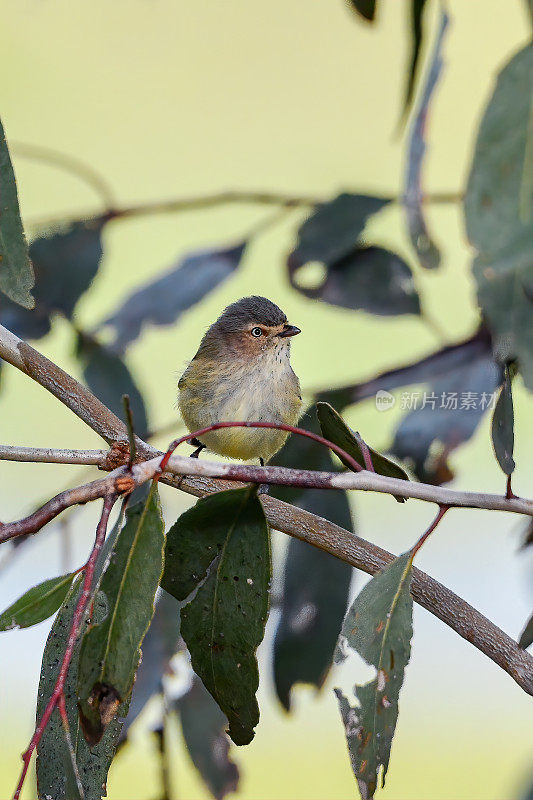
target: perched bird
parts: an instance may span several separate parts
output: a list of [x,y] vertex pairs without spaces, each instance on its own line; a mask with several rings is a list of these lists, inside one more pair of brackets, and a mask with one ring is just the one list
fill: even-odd
[[[295,424],[300,416],[302,404],[299,381],[290,364],[290,338],[299,333],[300,329],[288,323],[285,315],[278,306],[265,297],[251,296],[239,300],[228,306],[206,332],[196,354],[179,380],[179,408],[187,428],[193,432],[218,422],[229,421],[264,421]],[[261,464],[269,460],[282,446],[288,436],[287,432],[270,429],[228,428],[207,433],[192,443],[198,448],[192,455],[196,457],[203,448],[232,459],[259,459]]]

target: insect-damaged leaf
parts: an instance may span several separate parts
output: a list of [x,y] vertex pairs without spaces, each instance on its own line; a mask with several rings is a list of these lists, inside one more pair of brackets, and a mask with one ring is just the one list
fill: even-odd
[[16,303],[28,309],[34,308],[34,300],[30,293],[34,283],[34,276],[20,214],[15,177],[3,128],[0,120],[0,291]]
[[135,433],[143,439],[148,429],[147,413],[143,398],[128,368],[120,356],[114,353],[91,337],[80,332],[77,343],[77,354],[83,364],[83,377],[91,391],[110,409],[121,418],[125,415],[122,398],[124,394],[128,395],[132,411]]
[[103,622],[91,626],[86,632],[82,642],[78,672],[78,702],[81,722],[86,739],[92,745],[99,742],[109,722],[114,718],[119,704],[129,697],[141,655],[140,646],[154,613],[154,600],[162,570],[164,530],[156,484],[153,484],[145,505],[131,510],[113,548],[108,565],[103,574],[99,586],[99,594],[105,599],[107,614]]
[[478,251],[473,267],[478,293],[478,300],[494,339],[494,347],[500,361],[507,362],[516,358],[527,388],[533,389],[533,262],[533,168],[529,155],[533,141],[533,119],[531,115],[531,99],[533,92],[533,46],[529,44],[514,56],[499,74],[495,89],[487,107],[480,127],[465,199],[465,217],[469,239]]
[[[317,406],[317,412],[323,436],[339,446],[364,467],[364,457],[359,443],[353,432],[338,413],[329,403],[319,402]],[[387,458],[367,445],[375,471],[381,475],[407,480],[410,478],[405,470],[392,460]],[[340,458],[346,466],[350,467],[349,463]]]
[[[294,538],[290,538],[283,573],[283,584],[280,617],[274,640],[273,665],[276,692],[283,706],[289,711],[292,687],[298,683],[309,683],[319,688],[323,685],[332,663],[336,641],[348,603],[348,596],[353,570],[349,565],[320,550]],[[346,492],[315,489],[298,489],[294,487],[271,487],[271,494],[352,531],[353,526]],[[333,463],[327,449],[301,436],[291,435],[282,450],[275,456],[275,464],[316,470],[333,471]],[[301,427],[319,434],[320,430],[314,408],[307,412],[300,422]]]
[[184,741],[192,761],[215,800],[221,800],[229,793],[237,791],[239,779],[239,769],[229,757],[230,744],[226,733],[227,719],[196,675],[189,691],[175,702],[175,707],[180,717]]
[[367,20],[372,22],[374,20],[376,8],[376,0],[349,0],[350,4],[354,9],[356,11]]
[[514,441],[514,416],[512,395],[511,380],[508,366],[504,371],[504,380],[494,410],[491,432],[494,449],[497,460],[502,470],[507,476],[514,472],[515,464],[513,457]]
[[[219,493],[199,501],[195,507],[184,514],[170,532],[166,552],[169,557],[162,585],[181,599],[205,577],[193,598],[181,611],[181,632],[191,655],[193,668],[228,718],[230,736],[237,745],[247,744],[252,740],[259,717],[259,710],[255,696],[259,680],[256,650],[263,638],[268,609],[271,568],[269,531],[261,504],[253,487]],[[185,558],[191,553],[185,565],[180,565],[180,550]],[[199,538],[205,540],[201,546],[194,546],[193,542]]]
[[366,662],[377,669],[376,678],[367,684],[354,686],[359,706],[353,708],[339,689],[335,690],[344,724],[352,766],[363,798],[373,797],[377,787],[379,773],[382,769],[382,785],[384,785],[398,713],[399,695],[410,656],[412,629],[412,613],[413,603],[410,592],[411,573],[410,552],[396,559],[367,583],[355,600],[347,615],[342,628],[336,661],[344,661],[350,649],[359,653]]
[[[105,793],[106,778],[117,744],[121,726],[118,718],[114,719],[108,727],[101,741],[91,749],[81,733],[76,704],[77,667],[81,640],[81,635],[76,643],[65,686],[66,705],[74,754],[85,800],[100,800]],[[80,795],[59,712],[55,709],[44,731],[37,750],[37,779],[39,800],[45,800],[51,797],[55,800],[77,800]],[[79,598],[81,578],[77,578],[55,620],[44,650],[38,694],[36,718],[40,720],[54,687],[69,635],[75,606]],[[96,624],[105,616],[106,608],[102,596],[96,596],[92,619]],[[123,717],[127,712],[127,702],[120,706],[118,714]]]
[[30,589],[0,615],[0,631],[11,630],[15,628],[26,628],[41,622],[55,613],[63,602],[71,586],[74,573],[70,573],[56,578],[49,579]]
[[229,248],[218,250],[210,250],[187,256],[175,267],[156,279],[130,294],[116,312],[106,319],[103,325],[111,326],[115,333],[113,349],[121,352],[138,337],[144,324],[169,325],[178,319],[182,313],[197,303],[207,294],[232,275],[240,263],[246,246],[245,242]]

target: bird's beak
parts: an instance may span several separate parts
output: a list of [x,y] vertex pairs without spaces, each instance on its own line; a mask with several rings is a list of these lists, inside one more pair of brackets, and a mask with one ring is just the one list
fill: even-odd
[[302,332],[298,327],[292,325],[286,324],[283,330],[277,335],[280,337],[292,337]]

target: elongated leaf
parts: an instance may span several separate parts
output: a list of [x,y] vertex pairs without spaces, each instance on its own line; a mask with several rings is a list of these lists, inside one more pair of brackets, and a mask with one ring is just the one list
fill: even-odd
[[375,17],[376,7],[376,0],[349,0],[352,7],[363,17],[367,20],[373,22]]
[[511,382],[508,367],[504,372],[504,379],[495,407],[492,422],[492,438],[495,454],[502,471],[508,476],[514,471],[515,463],[513,459],[514,439],[514,417]]
[[[351,566],[322,551],[296,539],[290,538],[283,573],[283,584],[280,617],[274,640],[273,669],[277,695],[285,708],[290,709],[292,687],[298,683],[309,683],[321,689],[331,666],[337,637],[347,608],[349,589],[353,572]],[[271,487],[271,494],[350,530],[354,530],[346,492],[336,491],[325,492],[318,489],[299,489],[295,487]],[[329,471],[334,469],[331,457],[327,449],[303,437],[292,435],[273,461],[277,465]],[[310,408],[299,423],[304,429],[320,433],[315,408]]]
[[528,621],[520,637],[519,642],[519,646],[524,649],[530,646],[533,642],[533,614]]
[[189,691],[174,703],[180,718],[184,740],[192,761],[215,800],[221,800],[229,793],[237,791],[239,779],[239,769],[229,756],[229,741],[225,731],[227,719],[196,675]]
[[92,746],[100,740],[107,726],[116,713],[119,704],[129,697],[141,655],[140,647],[154,612],[154,600],[162,570],[164,530],[156,486],[154,483],[144,508],[128,515],[127,521],[117,538],[110,560],[99,585],[99,590],[105,599],[108,611],[104,621],[89,628],[82,641],[78,672],[78,696],[80,715],[85,737]]
[[122,398],[125,393],[129,396],[135,431],[137,435],[143,438],[148,430],[148,422],[146,408],[141,394],[130,371],[120,356],[114,353],[91,337],[84,334],[79,334],[77,344],[77,354],[83,365],[83,376],[88,386],[97,397],[121,419],[124,415]]
[[15,177],[2,124],[0,120],[0,291],[16,303],[30,310],[34,305],[34,300],[30,292],[34,284],[34,276],[20,214]]
[[533,145],[533,117],[531,113],[531,99],[533,95],[533,45],[528,45],[513,57],[500,73],[480,127],[465,199],[465,214],[468,237],[479,252],[472,266],[477,285],[478,300],[494,338],[495,351],[502,362],[517,360],[527,388],[533,389],[533,318],[531,296],[533,285],[533,168],[530,155]]
[[122,728],[121,737],[121,742],[126,739],[130,728],[151,698],[161,691],[163,677],[169,667],[170,661],[179,648],[180,609],[176,599],[166,592],[161,592],[156,604],[155,612],[142,645],[142,660],[136,675],[127,717]]
[[218,250],[210,250],[188,256],[167,272],[131,293],[123,303],[103,324],[112,327],[116,333],[112,348],[121,353],[139,336],[144,325],[171,325],[188,309],[197,303],[233,274],[241,261],[246,246],[245,242],[229,248]]
[[422,43],[423,33],[423,14],[426,0],[411,0],[411,40],[410,45],[411,51],[404,107],[404,113],[407,113],[413,99],[415,86],[418,70],[419,60]]
[[54,614],[62,604],[71,586],[74,573],[68,574],[47,580],[29,590],[0,615],[0,631],[11,630],[15,628],[26,628],[41,622]]
[[446,10],[442,7],[439,33],[434,46],[430,65],[423,89],[419,105],[411,127],[407,151],[407,161],[404,196],[404,205],[411,242],[417,254],[419,262],[424,268],[433,269],[440,265],[440,253],[429,233],[423,208],[422,177],[422,169],[427,147],[426,142],[430,104],[440,77],[443,65],[442,52],[443,43],[449,20]]
[[[317,407],[318,418],[323,436],[339,446],[355,459],[364,467],[364,457],[359,443],[353,432],[333,407],[326,402],[318,402]],[[410,480],[407,472],[393,460],[387,458],[367,445],[372,461],[375,470],[378,474],[405,480]],[[351,466],[341,458],[347,467]]]
[[[90,749],[80,730],[76,701],[77,667],[81,642],[81,635],[76,643],[65,687],[66,704],[72,743],[85,800],[100,800],[104,794],[107,775],[117,745],[121,724],[117,717],[110,723],[101,741]],[[59,713],[56,708],[45,730],[37,751],[37,779],[39,800],[76,800],[80,796]],[[36,718],[40,720],[55,683],[66,646],[75,607],[79,597],[81,578],[77,578],[55,620],[44,650],[38,696]],[[96,624],[106,615],[106,606],[101,595],[94,600],[93,620]],[[119,707],[118,714],[122,717],[127,713],[127,701]]]
[[350,649],[357,652],[370,665],[376,668],[376,677],[369,683],[354,688],[359,707],[352,707],[340,690],[336,691],[345,728],[352,766],[363,798],[373,797],[377,787],[379,773],[382,769],[382,786],[384,786],[398,714],[398,701],[411,648],[413,603],[410,592],[411,572],[410,553],[405,553],[367,583],[354,602],[346,617],[339,642],[337,661],[344,661]]
[[[247,744],[252,740],[259,717],[259,710],[255,696],[259,680],[256,650],[263,637],[268,610],[268,594],[271,577],[270,544],[268,528],[262,507],[253,488],[246,488],[214,495],[209,499],[219,498],[220,512],[210,523],[218,529],[222,518],[226,520],[226,536],[219,556],[193,598],[181,611],[181,632],[191,654],[192,666],[227,717],[229,724],[229,734],[237,745]],[[207,526],[203,532],[208,541],[212,536]],[[199,501],[196,507],[203,516],[202,505],[204,501]],[[232,502],[228,507],[228,495]]]

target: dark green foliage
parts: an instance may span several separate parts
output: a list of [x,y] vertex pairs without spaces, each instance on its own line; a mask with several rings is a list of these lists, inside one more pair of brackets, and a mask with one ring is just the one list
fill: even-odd
[[[290,709],[292,687],[298,683],[307,683],[321,687],[330,669],[337,638],[347,606],[349,589],[353,572],[351,566],[318,549],[296,539],[290,538],[283,573],[283,584],[280,617],[274,640],[273,667],[276,692],[285,709]],[[286,487],[271,487],[270,493],[274,496],[293,503],[305,510],[327,519],[349,530],[354,530],[346,492]],[[303,437],[291,435],[283,449],[275,458],[275,465],[330,471],[334,469],[331,457],[327,449]],[[305,429],[321,433],[314,408],[307,411],[299,424]]]
[[[77,668],[81,641],[79,636],[74,652],[65,687],[65,694],[72,744],[83,789],[85,800],[100,800],[104,793],[107,774],[114,755],[121,727],[119,719],[127,714],[127,701],[118,708],[118,716],[113,719],[100,742],[92,748],[87,744],[80,728],[76,703]],[[55,800],[73,800],[77,799],[75,774],[70,760],[64,732],[57,708],[53,713],[49,723],[44,732],[38,748],[37,767],[37,777],[39,800],[46,800],[51,797]],[[36,718],[40,720],[55,683],[66,646],[75,606],[79,597],[81,579],[77,579],[58,614],[48,638],[44,652],[38,694]],[[93,621],[97,624],[104,618],[107,608],[100,594],[94,602]]]
[[235,272],[242,258],[246,246],[245,242],[230,248],[218,250],[210,250],[187,256],[175,267],[129,295],[117,311],[105,320],[104,324],[113,327],[115,335],[113,348],[121,352],[139,337],[144,324],[169,325],[175,322],[183,313],[201,300]]
[[369,683],[355,687],[355,694],[359,703],[359,707],[352,707],[340,690],[336,691],[345,728],[353,770],[359,784],[362,797],[371,798],[376,791],[379,773],[382,769],[382,785],[384,785],[398,713],[398,700],[410,654],[412,631],[412,611],[413,603],[410,592],[411,572],[410,553],[406,553],[395,560],[367,583],[350,608],[343,625],[336,661],[344,661],[350,649],[356,652],[370,665],[376,668],[376,677]]
[[80,715],[85,736],[91,745],[99,742],[107,726],[115,714],[119,704],[129,697],[140,658],[140,647],[154,612],[154,600],[161,575],[163,560],[164,530],[156,484],[154,484],[144,508],[139,506],[129,512],[126,523],[118,535],[107,566],[99,584],[99,594],[103,597],[108,613],[102,623],[92,625],[84,635],[81,648],[78,673],[78,698]]
[[[364,459],[360,444],[354,433],[332,406],[324,402],[318,402],[317,407],[317,414],[323,436],[343,449],[357,461],[364,468]],[[404,469],[395,462],[374,450],[368,446],[375,472],[382,475],[405,480],[409,480],[409,476]],[[348,468],[350,464],[340,457]]]
[[495,350],[500,361],[518,360],[518,365],[528,389],[533,389],[533,262],[530,255],[533,250],[533,176],[527,148],[531,146],[531,97],[533,93],[533,45],[528,45],[514,56],[499,74],[496,86],[481,123],[465,199],[465,213],[468,236],[478,251],[473,267],[479,302],[495,340]]
[[376,9],[376,0],[349,0],[350,5],[362,16],[369,21],[374,21]]
[[514,416],[512,394],[511,380],[508,367],[504,371],[504,380],[494,410],[491,432],[495,454],[502,471],[509,476],[514,470],[515,464],[513,457],[514,443]]
[[73,573],[49,579],[30,589],[0,615],[0,631],[11,630],[15,628],[26,628],[41,622],[55,613],[64,601],[72,583]]
[[415,85],[419,66],[419,60],[423,35],[423,14],[426,0],[411,0],[411,51],[405,100],[404,113],[408,111],[414,96]]
[[120,418],[124,418],[124,410],[122,398],[126,393],[129,397],[131,410],[132,410],[135,433],[142,438],[146,435],[148,428],[147,414],[143,398],[128,368],[120,356],[112,352],[91,337],[84,334],[79,334],[77,342],[77,353],[83,365],[83,376],[88,386],[97,397]]
[[34,276],[20,214],[17,190],[15,178],[3,127],[0,120],[0,290],[15,303],[30,309],[34,307],[34,300],[30,292],[34,284]]
[[[208,573],[192,600],[181,611],[181,631],[190,653],[193,667],[228,719],[230,736],[237,745],[250,743],[259,718],[259,711],[255,695],[259,680],[256,651],[263,637],[268,610],[271,569],[269,532],[262,507],[253,487],[220,493],[210,497],[210,514],[206,515],[204,509],[205,500],[200,500],[179,529],[179,536],[189,543],[197,536],[203,536],[207,545],[193,550],[185,572],[172,581],[167,567],[163,584],[184,596],[193,580],[198,582]],[[225,526],[226,533],[220,550],[217,540]],[[212,557],[208,564],[206,553]],[[194,510],[199,516],[197,521]]]
[[229,742],[225,732],[227,719],[199,679],[195,676],[189,691],[174,703],[180,718],[184,740],[192,761],[214,798],[221,800],[229,793],[237,791],[239,779],[239,769],[229,757]]

